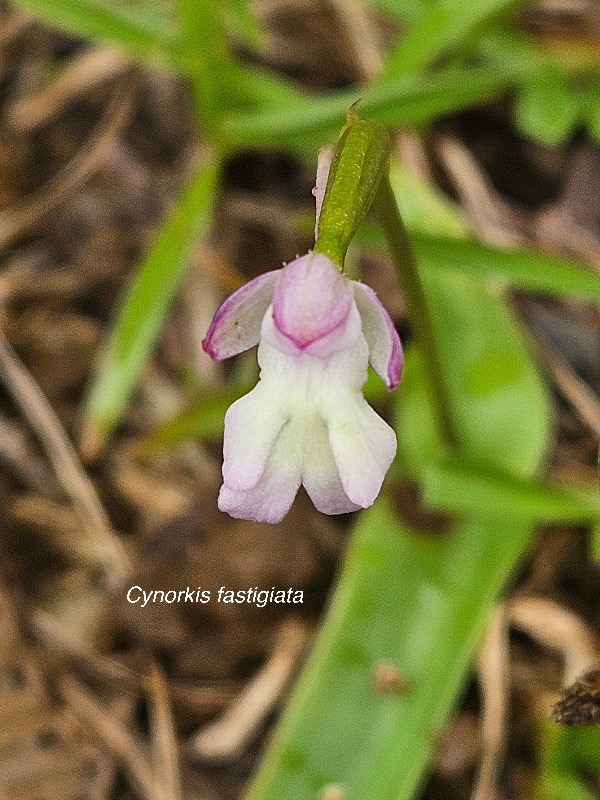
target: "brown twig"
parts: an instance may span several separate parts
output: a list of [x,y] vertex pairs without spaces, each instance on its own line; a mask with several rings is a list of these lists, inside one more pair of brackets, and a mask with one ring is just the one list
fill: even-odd
[[468,149],[458,139],[448,136],[440,139],[437,144],[437,152],[456,186],[465,214],[475,230],[483,239],[491,244],[508,247],[523,243],[524,237],[519,231],[525,227],[524,221],[510,205],[502,200],[493,188]]
[[570,403],[586,426],[598,437],[600,437],[600,401],[585,382],[572,370],[568,363],[529,329],[528,330],[529,336],[545,367],[557,388]]
[[120,762],[129,778],[132,787],[146,800],[157,800],[157,786],[148,757],[143,747],[122,725],[106,712],[97,700],[83,685],[72,677],[63,677],[59,686],[63,698],[72,712],[78,717],[104,748],[110,752]]
[[24,485],[42,494],[49,495],[56,497],[59,489],[51,472],[38,453],[34,452],[28,438],[19,424],[6,418],[0,414],[0,460],[8,464]]
[[205,761],[217,763],[231,761],[238,757],[257,734],[266,717],[276,704],[295,670],[308,640],[308,633],[304,625],[291,618],[282,625],[273,651],[267,662],[248,683],[242,692],[217,720],[205,726],[191,741],[189,745],[190,755]]
[[111,586],[115,589],[122,584],[128,571],[127,559],[121,543],[112,530],[107,516],[99,500],[93,485],[83,468],[57,416],[38,386],[17,356],[4,335],[0,331],[0,377],[40,441],[66,494],[70,497],[80,518],[89,542],[90,561],[100,565],[104,571]]
[[103,117],[92,134],[73,158],[53,177],[43,186],[10,207],[0,212],[0,248],[8,246],[24,233],[31,228],[101,167],[118,134],[126,123],[132,110],[134,93],[132,87],[128,86],[125,90],[119,89],[113,96]]
[[558,203],[541,210],[534,219],[533,235],[536,242],[544,249],[550,251],[556,251],[580,258],[586,262],[595,272],[600,271],[600,239],[596,233],[573,219],[567,210]]
[[156,800],[181,800],[182,794],[177,741],[171,707],[169,700],[166,681],[159,667],[154,665],[151,669],[147,684],[150,704],[150,729],[152,744],[152,760],[157,790]]
[[356,73],[355,77],[360,81],[367,81],[375,77],[382,69],[383,61],[380,49],[378,45],[375,28],[366,7],[356,0],[323,0],[325,6],[331,8],[335,14],[342,34],[341,43],[344,47],[342,55],[349,53]]
[[507,612],[510,624],[524,631],[541,644],[559,652],[564,657],[564,684],[569,685],[578,677],[597,664],[600,651],[600,644],[594,633],[578,616],[552,600],[530,596],[517,596],[507,604]]
[[102,655],[94,651],[79,639],[58,619],[52,614],[38,608],[32,614],[28,621],[33,633],[43,644],[83,665],[88,673],[96,677],[116,684],[125,689],[136,691],[140,688],[141,676],[109,656]]
[[483,712],[481,726],[482,756],[476,781],[471,800],[490,800],[497,794],[495,789],[500,763],[505,747],[507,731],[507,703],[509,678],[508,669],[508,629],[504,607],[499,607],[495,611],[491,619],[487,634],[479,655],[478,666],[478,673],[483,702]]
[[87,93],[96,88],[121,75],[130,68],[130,61],[121,52],[102,47],[91,47],[85,51],[76,55],[58,74],[51,82],[37,91],[13,100],[6,109],[7,122],[12,129],[19,133],[31,132],[50,121],[79,96]]
[[[68,627],[52,614],[42,609],[36,609],[29,618],[29,626],[33,634],[42,644],[65,657],[74,661],[87,675],[126,691],[137,692],[141,690],[145,682],[142,674],[108,655],[101,654],[72,634]],[[172,703],[195,713],[213,712],[227,705],[239,693],[240,687],[239,682],[229,681],[221,681],[216,685],[199,685],[173,681],[168,683],[168,692]]]
[[0,29],[0,47],[5,47],[11,44],[27,30],[31,26],[34,24],[34,18],[22,10],[14,8],[3,17]]

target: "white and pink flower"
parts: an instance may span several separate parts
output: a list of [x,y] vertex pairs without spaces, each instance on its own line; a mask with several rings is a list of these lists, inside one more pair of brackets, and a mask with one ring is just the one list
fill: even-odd
[[391,389],[399,383],[404,362],[400,340],[388,313],[370,288],[343,275],[329,258],[319,253],[308,253],[279,270],[260,275],[229,297],[216,313],[202,346],[215,361],[228,358],[258,345],[260,380],[254,389],[231,406],[225,417],[223,479],[218,508],[237,518],[276,523],[286,515],[302,483],[318,510],[328,514],[341,514],[372,505],[396,452],[396,434],[367,403],[361,393],[369,362]]

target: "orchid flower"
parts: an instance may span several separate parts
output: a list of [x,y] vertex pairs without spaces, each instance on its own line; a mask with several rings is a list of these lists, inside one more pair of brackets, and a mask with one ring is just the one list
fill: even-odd
[[[215,361],[228,358],[258,345],[260,379],[256,387],[230,407],[225,418],[223,481],[218,500],[219,508],[237,518],[272,523],[280,522],[289,510],[301,484],[318,510],[327,514],[342,514],[372,505],[396,452],[396,434],[366,402],[361,391],[366,380],[369,361],[390,389],[399,384],[403,366],[402,346],[392,320],[372,289],[345,276],[326,254],[311,251],[280,269],[258,276],[229,297],[218,310],[203,342],[203,348]],[[327,171],[320,162],[317,178],[317,215],[322,205]]]

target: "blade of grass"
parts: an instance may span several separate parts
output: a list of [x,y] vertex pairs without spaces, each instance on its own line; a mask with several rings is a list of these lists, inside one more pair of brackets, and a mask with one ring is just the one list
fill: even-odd
[[217,135],[223,106],[223,90],[226,84],[226,77],[231,59],[227,43],[221,4],[214,0],[176,0],[175,6],[181,29],[179,44],[181,51],[181,65],[192,83],[199,120],[209,139],[215,148],[221,147],[221,137]]
[[451,401],[452,414],[460,445],[460,456],[477,466],[525,477],[533,475],[544,457],[551,431],[551,408],[549,396],[540,372],[529,351],[510,308],[503,298],[474,275],[423,271],[424,282],[444,378]]
[[[344,797],[365,800],[409,800],[419,785],[439,732],[461,686],[496,595],[530,538],[530,528],[520,520],[507,526],[502,519],[483,521],[472,520],[445,537],[432,538],[406,529],[383,501],[361,516],[322,632],[272,742],[264,764],[245,800],[315,800],[330,785],[340,786]],[[376,690],[377,665],[390,664],[409,682],[405,691]]]
[[409,24],[414,24],[422,18],[427,12],[432,4],[431,0],[367,0],[367,4],[389,16],[393,19],[404,25]]
[[541,72],[537,81],[521,87],[515,104],[515,115],[517,127],[521,132],[549,147],[556,147],[568,138],[580,121],[583,110],[582,99],[561,68],[551,68]]
[[[220,62],[225,52],[222,46],[222,38],[216,29],[214,17],[212,26],[204,26],[196,21],[196,33],[190,27],[185,41],[180,37],[178,21],[159,5],[149,2],[129,4],[98,0],[19,0],[19,5],[43,19],[71,33],[117,46],[132,56],[147,63],[156,64],[176,72],[185,74],[198,83],[197,91],[204,105],[216,104],[213,96],[217,95],[220,106],[234,108],[258,106],[263,109],[289,106],[308,99],[307,93],[286,80],[259,67],[239,64],[231,59],[224,70]],[[184,14],[191,15],[195,9],[206,15],[210,9],[199,4],[188,3]],[[207,61],[206,34],[212,30],[212,58]]]
[[170,216],[164,224],[144,261],[127,294],[105,347],[85,404],[81,440],[81,449],[87,459],[92,457],[120,419],[128,399],[148,358],[183,275],[192,246],[210,225],[219,169],[216,159],[209,159],[199,170],[190,182]]
[[548,47],[534,37],[529,36],[512,25],[500,23],[487,29],[477,42],[477,52],[488,63],[492,62],[501,65],[507,61],[520,64],[520,70],[529,66],[531,80],[535,81],[548,68],[560,69],[565,75],[574,75],[580,73],[589,73],[597,68],[597,56],[592,48],[567,47],[563,48]]
[[87,37],[118,46],[135,57],[151,63],[164,64],[177,62],[177,27],[173,18],[157,3],[119,3],[108,0],[18,0],[18,5],[53,24],[79,36]]
[[574,769],[585,771],[591,774],[600,775],[600,728],[596,725],[571,728],[561,728],[558,738],[557,747],[553,757],[554,764],[570,765]]
[[398,208],[408,230],[430,235],[465,238],[468,234],[468,227],[460,212],[458,205],[448,198],[435,186],[415,176],[398,160],[392,158],[390,166],[390,180]]
[[[483,279],[504,281],[516,288],[556,295],[571,296],[593,301],[600,301],[600,274],[575,262],[533,250],[517,249],[505,250],[486,245],[473,239],[442,236],[432,236],[413,231],[411,240],[416,256],[425,269],[435,272],[464,272]],[[385,250],[385,239],[382,231],[374,224],[363,224],[356,237],[363,245],[379,250]]]
[[248,0],[230,0],[224,6],[224,11],[226,15],[226,23],[233,34],[238,37],[241,37],[244,42],[251,47],[261,50],[266,42],[266,35],[262,29],[251,8]]
[[596,795],[585,781],[584,776],[600,776],[600,730],[597,726],[563,727],[544,719],[540,727],[541,753],[539,777],[535,795],[536,800],[592,800]]
[[474,240],[444,239],[417,235],[414,240],[415,250],[423,264],[433,271],[467,271],[482,278],[495,278],[507,280],[515,287],[552,294],[574,296],[590,300],[600,300],[600,275],[575,262],[531,250],[503,250],[479,243]]
[[384,124],[417,124],[426,122],[438,115],[459,109],[495,95],[513,85],[520,77],[519,72],[507,65],[504,69],[468,68],[454,67],[429,77],[404,77],[400,79],[378,82],[366,87],[341,91],[322,99],[315,99],[294,109],[288,108],[265,112],[242,113],[228,116],[224,122],[224,131],[231,142],[240,146],[251,145],[294,145],[305,149],[335,137],[344,121],[348,108],[360,97],[361,113]]
[[596,492],[568,486],[546,486],[536,481],[470,467],[455,459],[447,459],[440,462],[434,462],[425,470],[423,501],[432,508],[462,514],[485,514],[513,516],[537,523],[587,523],[600,520],[600,497]]
[[233,64],[230,69],[229,74],[232,94],[231,99],[232,107],[240,108],[256,106],[264,111],[284,108],[304,107],[311,97],[306,90],[298,84],[275,75],[258,66]]
[[524,0],[478,0],[478,2],[466,3],[462,0],[438,0],[408,32],[399,42],[389,55],[384,70],[384,77],[393,78],[422,70],[451,49],[465,43],[472,46],[475,33],[492,19],[506,12]]

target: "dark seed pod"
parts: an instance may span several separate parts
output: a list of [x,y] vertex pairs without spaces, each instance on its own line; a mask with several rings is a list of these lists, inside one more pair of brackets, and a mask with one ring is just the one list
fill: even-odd
[[561,698],[554,706],[552,712],[552,718],[557,722],[564,725],[600,725],[600,669],[595,669],[586,673],[564,690]]

